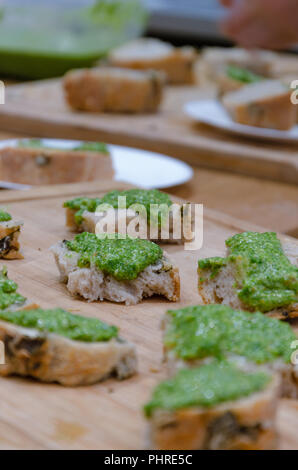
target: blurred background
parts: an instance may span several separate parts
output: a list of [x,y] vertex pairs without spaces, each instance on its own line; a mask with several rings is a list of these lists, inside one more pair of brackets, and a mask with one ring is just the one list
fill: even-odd
[[95,60],[105,55],[107,51],[129,39],[139,36],[143,33],[169,39],[176,44],[190,43],[195,45],[218,44],[230,44],[219,31],[218,24],[224,13],[224,9],[216,0],[78,0],[0,0],[0,72],[2,76],[10,76],[24,78],[43,78],[61,75],[69,68],[92,65]]

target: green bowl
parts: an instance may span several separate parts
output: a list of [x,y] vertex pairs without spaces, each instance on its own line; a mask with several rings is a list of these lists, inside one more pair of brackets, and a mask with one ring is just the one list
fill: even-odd
[[0,76],[11,76],[24,79],[40,79],[60,76],[72,68],[90,67],[97,61],[102,58],[113,48],[124,42],[141,35],[146,26],[147,14],[139,0],[99,0],[92,7],[78,8],[62,8],[56,5],[51,7],[43,6],[6,6],[0,12]]

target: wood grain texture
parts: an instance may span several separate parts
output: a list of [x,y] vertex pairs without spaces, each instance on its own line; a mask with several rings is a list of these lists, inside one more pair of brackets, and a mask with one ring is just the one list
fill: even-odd
[[93,140],[101,140],[111,143],[136,147],[172,155],[184,160],[194,165],[227,170],[239,173],[292,183],[298,183],[298,146],[250,140],[237,136],[232,136],[203,125],[195,124],[183,114],[182,108],[185,102],[213,96],[214,91],[194,86],[169,87],[166,91],[163,105],[157,114],[139,115],[113,115],[72,112],[64,102],[61,80],[47,80],[43,81],[9,86],[6,91],[6,104],[0,108],[0,127],[4,130],[13,131],[47,137]]
[[[198,303],[196,266],[197,258],[205,256],[221,255],[224,250],[224,242],[227,237],[244,230],[256,230],[260,228],[206,208],[204,219],[204,247],[197,252],[184,251],[182,246],[167,246],[167,250],[180,268],[182,291],[181,302],[174,304],[158,298],[149,299],[138,305],[129,307],[109,302],[88,303],[70,296],[65,286],[59,283],[57,269],[48,248],[58,241],[73,236],[64,228],[64,212],[61,205],[69,196],[88,194],[100,195],[100,191],[107,191],[108,185],[90,188],[84,184],[67,188],[64,195],[61,187],[49,194],[47,188],[34,189],[32,193],[18,193],[22,200],[17,200],[10,191],[1,192],[1,202],[14,216],[22,218],[25,222],[21,238],[25,259],[21,261],[0,262],[0,268],[6,263],[10,277],[18,282],[20,292],[39,303],[45,308],[59,306],[75,313],[96,317],[120,327],[122,336],[136,344],[139,360],[139,374],[123,383],[112,380],[89,387],[65,388],[58,385],[46,385],[30,380],[12,377],[0,379],[1,396],[0,407],[0,449],[142,449],[145,445],[146,424],[141,411],[142,406],[150,396],[151,389],[165,374],[162,362],[162,339],[160,324],[164,312],[169,308]],[[279,412],[278,424],[281,434],[280,449],[298,449],[298,442],[296,432],[298,420],[298,406],[296,401],[283,400]],[[110,189],[116,186],[113,182]]]

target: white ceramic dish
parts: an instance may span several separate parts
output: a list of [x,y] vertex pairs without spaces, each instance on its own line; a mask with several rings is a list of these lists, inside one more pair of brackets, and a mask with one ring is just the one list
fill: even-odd
[[[185,183],[191,179],[193,175],[193,171],[191,167],[185,163],[174,158],[160,154],[132,148],[113,145],[108,145],[111,155],[115,172],[115,180],[128,183],[148,189],[156,189],[167,188]],[[39,139],[48,147],[66,149],[70,149],[82,143],[81,141],[50,139]],[[17,146],[18,140],[12,140],[0,141],[0,148],[8,146]]]
[[187,103],[184,107],[184,112],[190,117],[198,122],[207,124],[216,128],[226,131],[230,133],[237,134],[253,138],[262,139],[292,143],[298,143],[298,125],[294,126],[290,131],[282,131],[273,129],[261,128],[239,124],[234,122],[218,100],[202,100],[200,101],[195,101]]

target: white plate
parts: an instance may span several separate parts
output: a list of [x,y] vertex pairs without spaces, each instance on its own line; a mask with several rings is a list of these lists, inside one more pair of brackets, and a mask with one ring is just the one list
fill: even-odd
[[218,100],[203,100],[201,101],[195,101],[187,103],[184,107],[184,112],[189,116],[195,120],[232,133],[260,139],[267,139],[277,141],[283,141],[295,143],[298,143],[298,125],[294,126],[290,131],[283,131],[272,129],[262,128],[244,125],[236,123],[233,121],[222,105]]
[[[191,167],[182,161],[160,154],[137,149],[113,145],[107,145],[111,155],[115,172],[115,180],[128,183],[148,189],[167,188],[185,183],[191,179],[193,175],[193,171]],[[45,146],[49,147],[65,149],[70,149],[82,143],[81,141],[50,139],[40,139]],[[17,146],[18,140],[12,140],[0,141],[0,149],[7,146]]]

